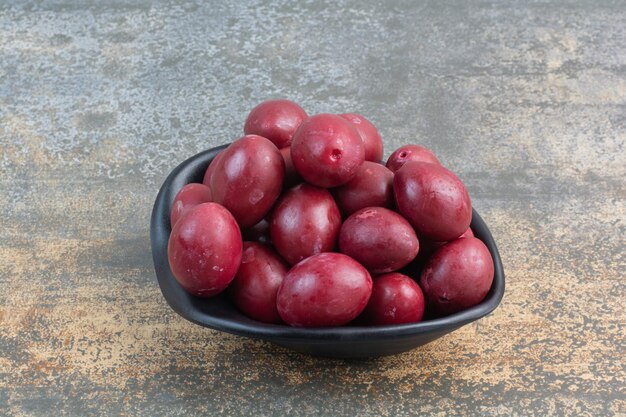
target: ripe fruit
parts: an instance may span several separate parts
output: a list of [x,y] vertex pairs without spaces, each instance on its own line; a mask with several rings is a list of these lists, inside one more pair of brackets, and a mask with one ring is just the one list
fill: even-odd
[[492,285],[494,268],[490,252],[469,227],[472,217],[471,199],[462,181],[443,166],[431,151],[419,145],[405,145],[393,152],[384,167],[381,163],[383,144],[377,128],[363,116],[351,113],[307,115],[301,107],[288,99],[263,101],[250,112],[244,126],[245,136],[218,152],[204,173],[203,184],[187,184],[177,194],[170,212],[171,232],[168,244],[168,258],[173,276],[189,293],[202,297],[212,297],[228,287],[231,300],[238,310],[253,320],[302,327],[342,326],[356,320],[353,324],[387,325],[419,322],[425,314],[450,314],[481,303]]
[[441,166],[430,163],[409,161],[399,170],[395,173],[394,182],[394,194],[398,211],[409,221],[419,235],[435,241],[447,241],[457,238],[466,231],[471,222],[472,210],[469,195],[463,183],[453,173]]
[[404,145],[393,152],[388,159],[386,165],[392,172],[397,172],[407,161],[426,162],[441,165],[439,161],[436,157],[433,152],[428,149],[418,145]]
[[288,266],[275,252],[265,245],[254,242],[244,242],[241,264],[235,278],[230,286],[230,294],[236,306],[250,318],[267,323],[277,323],[281,322],[276,305],[277,292],[288,270]]
[[363,319],[369,324],[376,325],[384,325],[409,323],[421,321],[425,308],[425,304],[423,292],[417,283],[407,276],[399,273],[394,272],[376,277],[373,281],[372,295],[362,315]]
[[368,207],[385,207],[390,209],[394,207],[393,190],[393,173],[383,165],[369,161],[365,161],[359,169],[355,177],[347,183],[341,186],[332,189],[331,191],[342,213],[346,217],[360,209]]
[[383,154],[383,143],[378,131],[374,125],[362,115],[350,113],[340,114],[341,117],[351,122],[359,134],[363,142],[365,155],[364,156],[366,161],[372,161],[378,163],[382,160]]
[[313,327],[340,326],[348,323],[357,317],[364,309],[370,297],[372,289],[372,280],[366,269],[353,259],[346,255],[335,253],[322,253],[310,257],[295,265],[287,274],[278,292],[277,301],[278,312],[283,320],[290,325],[300,327]]
[[249,113],[244,126],[244,133],[247,135],[252,134],[261,136],[266,138],[273,142],[279,149],[289,146],[293,135],[301,123],[307,116],[306,112],[297,104],[289,100],[283,99],[277,99],[273,100],[268,100],[258,105]]
[[454,240],[444,245],[433,255],[424,268],[420,277],[420,284],[426,297],[429,308],[443,314],[450,314],[473,306],[481,302],[489,291],[493,280],[494,270],[493,260],[487,248],[481,240],[471,237],[467,237]]
[[223,205],[231,212],[239,224],[243,228],[251,226],[259,222],[268,212],[280,194],[282,188],[285,169],[282,155],[273,143],[262,137],[254,135],[249,135],[238,139],[222,152],[220,159],[211,177],[211,189],[214,201]]
[[291,155],[295,168],[308,183],[321,187],[328,188],[341,185],[353,179],[364,160],[364,146],[360,136],[352,124],[339,116],[331,114],[319,114],[304,120],[293,136],[291,147]]
[[210,202],[200,204],[190,209],[174,226],[170,235],[168,245],[168,259],[171,270],[178,283],[190,293],[200,297],[211,297],[223,291],[233,279],[239,267],[242,254],[242,241],[240,232],[234,217],[221,205]]
[[405,266],[415,258],[419,249],[418,239],[411,225],[400,215],[390,210],[380,207],[368,207],[354,213],[346,219],[341,228],[339,239],[339,245],[341,252],[353,257],[373,273],[385,273],[400,269]]
[[199,204],[212,201],[211,192],[210,188],[202,184],[191,183],[184,186],[177,194],[172,205],[170,213],[170,219],[171,227],[173,227],[178,220],[191,208]]
[[341,223],[340,213],[331,195],[327,190],[307,184],[301,184],[285,192],[274,209],[270,226],[270,236],[275,247],[285,260],[292,265],[308,257],[318,253],[331,251],[335,248]]

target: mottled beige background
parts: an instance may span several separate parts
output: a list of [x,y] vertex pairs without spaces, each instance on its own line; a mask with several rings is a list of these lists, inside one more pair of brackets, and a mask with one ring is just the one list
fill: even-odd
[[[626,109],[626,3],[620,1],[505,2],[321,1],[255,1],[235,2],[152,1],[0,0],[0,415],[187,415],[219,413],[249,415],[533,415],[626,415],[625,341]],[[492,315],[413,352],[378,360],[350,362],[310,358],[270,345],[204,329],[182,320],[165,304],[154,278],[148,236],[150,210],[158,189],[168,172],[187,156],[238,137],[246,114],[261,99],[285,96],[300,102],[310,112],[360,112],[373,120],[384,137],[387,155],[398,145],[415,141],[429,147],[468,184],[475,206],[488,223],[500,247],[507,276],[507,291],[501,305]]]

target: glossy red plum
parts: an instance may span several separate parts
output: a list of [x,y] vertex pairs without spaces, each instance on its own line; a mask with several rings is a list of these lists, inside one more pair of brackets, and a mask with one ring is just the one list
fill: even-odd
[[370,207],[383,207],[391,209],[394,205],[393,192],[393,173],[383,165],[369,161],[365,161],[358,170],[356,176],[346,184],[332,189],[331,191],[343,215],[347,216],[363,208]]
[[277,251],[286,261],[292,265],[307,257],[323,252],[331,251],[335,248],[338,234],[341,226],[341,216],[332,196],[327,190],[306,184],[301,184],[285,192],[279,201],[273,211],[270,228],[271,239]]
[[380,207],[368,207],[354,213],[346,219],[341,228],[339,239],[339,247],[341,252],[352,257],[373,273],[386,273],[402,268],[414,259],[420,249],[417,237],[411,225],[400,215],[390,210]]
[[381,162],[383,155],[383,142],[377,129],[371,122],[361,115],[349,113],[339,115],[353,124],[360,136],[363,142],[365,152],[364,157],[366,161],[372,161],[377,163]]
[[266,138],[273,142],[279,148],[283,148],[289,146],[293,135],[303,120],[307,118],[306,112],[297,104],[292,101],[284,99],[277,99],[273,100],[268,100],[255,107],[249,114],[245,122],[244,129],[244,134],[255,134]]
[[291,155],[295,168],[308,183],[321,187],[328,188],[341,185],[351,180],[356,174],[364,159],[364,146],[358,132],[351,123],[339,116],[330,114],[320,114],[308,118],[303,122],[293,136],[291,148]]
[[242,253],[242,240],[239,228],[233,216],[221,205],[211,202],[200,204],[190,209],[174,226],[169,238],[168,247],[168,259],[172,273],[181,286],[191,294],[202,297],[211,297],[223,291],[229,284],[235,276],[240,264]]
[[172,228],[178,220],[191,208],[199,204],[212,201],[211,192],[210,188],[202,184],[195,183],[191,183],[184,186],[177,194],[172,205],[170,216],[170,221]]
[[288,265],[272,250],[268,247],[256,242],[244,242],[241,264],[235,278],[229,288],[231,297],[238,308],[250,318],[267,323],[277,323],[281,322],[276,305],[276,298],[278,290],[288,270]]
[[262,137],[254,135],[248,135],[237,140],[225,149],[211,177],[211,189],[214,201],[223,205],[231,212],[239,224],[243,228],[251,226],[259,222],[269,211],[280,194],[282,188],[285,169],[282,155],[273,143]]
[[283,320],[290,325],[300,327],[316,327],[339,326],[349,323],[361,313],[367,304],[372,291],[372,280],[367,270],[353,259],[345,255],[337,253],[322,253],[310,257],[295,265],[287,274],[278,292],[277,301],[278,312]]
[[408,161],[427,162],[440,165],[439,161],[436,157],[433,152],[428,149],[418,145],[406,145],[399,148],[392,153],[388,159],[386,165],[392,172],[396,172]]
[[494,270],[493,260],[487,248],[481,240],[471,237],[457,239],[442,246],[429,260],[423,270],[420,277],[420,285],[424,292],[428,307],[441,314],[451,314],[471,307],[481,302],[489,291],[493,280]]
[[430,163],[409,161],[399,170],[395,174],[393,187],[397,210],[410,222],[419,235],[435,241],[447,241],[457,238],[466,231],[470,224],[472,213],[470,197],[463,183],[453,173],[441,166]]
[[376,277],[373,281],[373,285],[372,294],[366,307],[362,314],[363,319],[369,324],[376,325],[387,325],[411,323],[421,321],[425,308],[425,300],[422,290],[416,282],[407,276],[399,273],[394,272]]

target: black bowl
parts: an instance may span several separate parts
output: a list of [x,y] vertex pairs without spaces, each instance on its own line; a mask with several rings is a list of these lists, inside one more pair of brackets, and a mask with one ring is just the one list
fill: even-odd
[[157,196],[151,217],[151,241],[153,258],[158,282],[165,299],[176,312],[191,322],[218,330],[242,336],[265,340],[304,353],[328,357],[349,358],[375,357],[400,353],[425,344],[455,330],[492,312],[499,304],[503,296],[505,284],[503,269],[499,254],[491,233],[477,212],[473,212],[471,227],[475,235],[486,244],[493,258],[495,269],[494,281],[488,295],[479,305],[452,315],[412,324],[377,326],[354,326],[323,328],[296,328],[285,325],[267,324],[255,321],[242,315],[224,295],[208,299],[195,297],[187,293],[177,282],[173,276],[168,262],[167,247],[170,231],[170,208],[177,193],[186,183],[201,182],[208,164],[226,145],[199,153],[180,164],[167,178]]

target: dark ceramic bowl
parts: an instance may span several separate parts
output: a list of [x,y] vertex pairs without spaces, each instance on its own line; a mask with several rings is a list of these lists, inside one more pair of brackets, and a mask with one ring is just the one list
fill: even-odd
[[475,235],[486,244],[494,260],[495,272],[492,288],[486,297],[479,305],[447,317],[432,319],[413,324],[377,326],[355,326],[324,328],[296,328],[285,325],[264,324],[248,318],[242,314],[223,296],[206,299],[194,297],[186,292],[173,277],[168,261],[167,248],[170,231],[170,208],[177,192],[187,183],[201,182],[209,163],[226,145],[202,152],[181,163],[167,178],[157,196],[151,219],[151,241],[153,258],[158,282],[165,299],[178,314],[194,323],[218,330],[242,336],[265,340],[304,353],[328,357],[351,358],[376,357],[404,352],[434,340],[490,313],[497,307],[503,296],[505,284],[503,269],[496,245],[488,228],[477,212],[473,212],[471,227]]

